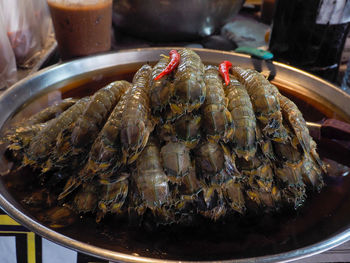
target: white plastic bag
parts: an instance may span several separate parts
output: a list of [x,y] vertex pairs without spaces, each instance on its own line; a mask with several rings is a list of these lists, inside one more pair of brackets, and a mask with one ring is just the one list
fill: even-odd
[[40,27],[40,34],[41,44],[44,49],[48,43],[48,39],[51,33],[53,36],[53,28],[51,18],[48,7],[47,0],[31,0],[33,4],[34,14],[35,20],[39,22],[38,27]]
[[36,20],[32,0],[0,0],[0,7],[3,11],[4,21],[7,30],[7,34],[16,57],[17,65],[25,67],[28,62],[35,56],[35,54],[41,50],[40,29],[41,28],[37,26],[42,22]]
[[4,10],[0,9],[0,90],[8,87],[15,83],[17,80],[17,72],[15,56],[8,38],[7,35],[7,31],[4,24],[3,19],[3,11]]

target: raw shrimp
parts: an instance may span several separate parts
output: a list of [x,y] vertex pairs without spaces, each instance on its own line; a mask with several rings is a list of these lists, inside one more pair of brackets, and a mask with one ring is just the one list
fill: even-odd
[[151,118],[151,113],[149,99],[149,79],[151,75],[152,67],[148,65],[144,65],[138,70],[133,79],[133,85],[130,91],[127,95],[125,107],[121,119],[120,139],[123,153],[123,162],[129,164],[135,161],[140,153],[146,145],[149,136],[153,129],[155,124]]
[[174,88],[173,81],[173,74],[165,76],[163,78],[156,80],[155,79],[167,66],[169,64],[170,58],[165,56],[163,56],[153,68],[151,75],[150,92],[150,99],[151,107],[153,112],[158,112],[163,110],[169,102],[170,97],[173,95]]
[[227,108],[228,101],[225,95],[221,78],[219,74],[218,68],[214,66],[207,66],[205,70],[204,79],[206,86],[206,98],[204,103],[202,107],[203,123],[203,127],[207,134],[207,138],[212,141],[217,141],[221,140],[227,142],[232,135],[234,130],[233,125],[232,117],[230,113]]
[[282,124],[282,114],[281,114],[279,101],[277,97],[279,93],[278,89],[273,85],[260,73],[254,70],[250,69],[243,69],[239,67],[233,67],[232,70],[233,74],[240,82],[244,84],[251,99],[252,104],[258,120],[263,124],[263,132],[267,137],[272,139],[272,140],[284,142],[288,140],[287,132],[285,130]]
[[203,212],[203,215],[215,220],[217,220],[222,217],[227,213],[227,208],[239,213],[243,213],[245,209],[245,204],[243,196],[243,192],[241,176],[237,169],[236,169],[234,157],[229,153],[229,149],[227,147],[208,141],[209,142],[204,142],[195,150],[196,163],[196,167],[200,175],[206,180],[206,186],[203,187],[203,195],[207,210]]
[[[67,98],[54,104],[44,109],[25,120],[15,124],[15,129],[18,128],[23,128],[27,126],[31,126],[37,124],[44,123],[59,116],[60,114],[76,103],[77,100],[72,98]],[[11,128],[9,133],[13,133]]]
[[173,121],[166,121],[164,125],[159,125],[159,132],[162,139],[166,141],[181,141],[185,143],[188,148],[194,148],[197,144],[200,138],[201,134],[200,130],[201,124],[201,115],[200,115],[193,112],[188,114],[184,115]]
[[233,148],[238,157],[242,157],[247,160],[251,158],[255,155],[256,149],[256,120],[251,101],[249,96],[244,86],[231,75],[229,84],[225,90],[228,101],[228,109],[230,112],[233,120],[234,126],[234,130],[232,138]]
[[156,216],[166,218],[167,216],[166,210],[164,206],[169,202],[169,195],[170,195],[168,183],[169,180],[165,173],[161,164],[159,146],[155,142],[154,138],[150,138],[145,148],[139,157],[136,164],[136,170],[131,179],[134,181],[137,189],[136,193],[133,197],[139,199],[134,201],[136,205],[135,209],[139,215],[143,215],[148,208]]
[[123,180],[106,184],[102,184],[99,191],[100,191],[98,199],[98,210],[96,218],[96,222],[100,222],[103,217],[104,217],[106,213],[111,212],[109,213],[123,214],[123,206],[126,200],[128,194],[129,186],[129,182],[127,178]]
[[[248,199],[250,201],[250,205],[257,206],[258,209],[262,208],[265,210],[275,210],[279,208],[281,199],[281,194],[277,184],[274,179],[274,173],[271,165],[269,161],[258,151],[254,157],[247,161],[243,158],[237,159],[239,168],[243,175],[246,187],[245,191]],[[256,209],[251,207],[250,207],[247,205],[250,209]]]
[[306,196],[306,187],[303,181],[303,160],[302,155],[299,150],[293,147],[291,143],[283,144],[284,143],[273,142],[273,144],[276,156],[279,162],[275,163],[275,173],[277,177],[280,182],[282,193],[282,198],[288,203],[292,204],[296,208],[302,205],[305,200]]
[[118,102],[123,94],[132,86],[128,81],[116,81],[109,84],[95,93],[90,100],[81,116],[73,123],[59,134],[55,148],[47,162],[43,166],[43,172],[47,172],[51,170],[61,170],[61,167],[78,167],[89,152],[91,145],[97,137],[103,123],[105,122],[108,115]]
[[[128,89],[122,96],[118,103],[113,110],[93,144],[88,155],[86,164],[84,166],[77,175],[70,178],[67,182],[62,193],[59,195],[59,199],[63,199],[80,185],[84,181],[92,180],[96,176],[106,183],[110,183],[110,181],[120,181],[125,179],[125,174],[119,173],[119,169],[122,165],[122,152],[120,142],[121,117],[128,97],[128,93],[132,90]],[[111,177],[115,175],[117,177],[112,180]]]
[[309,134],[309,132],[302,114],[296,105],[290,100],[279,93],[278,97],[281,107],[283,115],[285,119],[292,128],[296,136],[296,137],[292,142],[295,148],[299,143],[306,154],[310,154],[324,172],[326,172],[326,169],[323,163],[319,157],[316,151],[316,145],[315,143]]
[[179,53],[181,57],[179,65],[175,74],[174,87],[174,96],[171,98],[170,103],[171,110],[175,113],[179,115],[190,112],[194,110],[199,108],[203,103],[205,99],[206,93],[206,89],[203,77],[204,77],[204,66],[200,58],[194,51],[187,49],[181,49]]
[[82,113],[86,106],[90,100],[90,97],[85,97],[76,102],[76,103],[61,114],[48,125],[44,128],[34,137],[29,146],[25,154],[24,164],[29,164],[35,167],[40,167],[40,163],[47,159],[51,150],[56,141],[56,139],[60,132],[68,126],[72,124]]

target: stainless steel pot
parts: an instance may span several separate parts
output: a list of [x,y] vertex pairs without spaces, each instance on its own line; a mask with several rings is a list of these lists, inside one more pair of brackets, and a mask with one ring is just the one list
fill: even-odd
[[[48,68],[21,81],[5,92],[0,98],[0,127],[23,106],[41,94],[59,89],[70,83],[82,82],[95,79],[102,75],[108,75],[114,72],[128,72],[133,71],[145,62],[154,62],[158,60],[160,54],[167,54],[171,48],[153,48],[132,50],[80,59]],[[61,245],[95,256],[113,261],[134,262],[168,262],[181,259],[157,251],[153,253],[150,248],[153,244],[141,243],[125,244],[124,248],[120,250],[111,249],[111,245],[106,242],[100,242],[95,238],[93,229],[78,229],[72,234],[62,231],[58,232],[41,224],[18,203],[15,196],[11,195],[1,179],[0,182],[0,205],[11,217],[38,234]],[[330,231],[322,233],[318,228],[313,229],[307,219],[318,216],[317,207],[304,218],[295,217],[289,227],[299,221],[312,232],[305,231],[304,237],[314,234],[315,238],[310,241],[304,241],[300,239],[301,243],[295,247],[274,253],[262,254],[258,256],[250,257],[249,253],[239,258],[234,254],[229,254],[224,257],[209,258],[205,260],[218,260],[226,262],[269,262],[286,261],[306,257],[332,248],[350,239],[350,215],[344,216],[343,212],[348,210],[347,205],[340,211],[337,207],[341,207],[334,202],[335,207],[332,215],[326,218],[324,225]],[[274,63],[277,73],[274,82],[287,91],[292,91],[299,96],[309,98],[323,109],[328,109],[329,114],[335,115],[339,118],[350,122],[350,96],[331,84],[319,78],[294,68],[278,63]],[[217,64],[223,60],[230,60],[235,64],[251,68],[253,64],[249,56],[227,52],[201,49],[196,50],[205,63]],[[89,242],[78,240],[83,231],[91,233]],[[138,247],[143,247],[145,254],[136,254]],[[348,195],[342,202],[348,202],[350,198]],[[324,199],[330,197],[325,192]],[[226,253],[231,253],[228,245]],[[192,254],[191,259],[195,260],[196,256]],[[179,256],[182,252],[179,247]],[[220,244],[220,240],[214,242]]]
[[244,0],[178,0],[174,1],[166,0],[114,0],[114,16],[113,21],[120,29],[129,34],[152,40],[164,41],[185,40],[189,40],[206,37],[212,34],[229,19],[235,16],[242,7]]

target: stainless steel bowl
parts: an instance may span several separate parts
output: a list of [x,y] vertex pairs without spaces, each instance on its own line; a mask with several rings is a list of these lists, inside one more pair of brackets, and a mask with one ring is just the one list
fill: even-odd
[[[0,205],[11,217],[38,234],[52,241],[75,250],[109,260],[127,262],[162,262],[189,261],[254,262],[267,262],[288,261],[313,255],[334,247],[350,239],[350,213],[348,207],[350,200],[350,178],[340,177],[345,182],[340,185],[328,186],[310,202],[303,213],[291,215],[279,222],[275,222],[279,227],[277,235],[285,235],[289,238],[290,233],[294,233],[291,243],[287,243],[287,247],[280,243],[273,244],[273,251],[252,255],[254,248],[262,245],[262,243],[249,249],[245,248],[244,253],[239,256],[232,250],[231,243],[222,239],[213,240],[208,236],[202,234],[199,241],[205,247],[195,246],[183,239],[168,249],[164,245],[166,240],[154,238],[152,242],[147,241],[150,237],[140,237],[139,229],[126,239],[128,232],[116,233],[116,239],[110,242],[109,235],[100,235],[95,224],[83,223],[68,229],[56,230],[51,229],[41,223],[18,202],[18,197],[11,193],[0,176]],[[107,76],[118,72],[122,74],[129,72],[133,72],[145,62],[153,63],[159,59],[160,54],[167,54],[171,48],[153,48],[132,50],[80,59],[48,68],[21,81],[4,93],[0,98],[0,129],[4,126],[5,122],[27,105],[34,102],[36,98],[57,92],[68,84],[92,82],[100,79],[101,76]],[[346,121],[350,121],[350,96],[331,84],[319,78],[294,68],[278,63],[274,63],[277,73],[274,82],[285,91],[290,91],[302,98],[307,98],[309,102],[315,103],[328,112],[328,117],[335,116]],[[245,67],[253,67],[252,60],[249,56],[227,52],[201,49],[195,49],[205,63],[217,64],[224,60],[229,60],[238,65]],[[221,237],[226,237],[225,226],[221,231]],[[203,258],[204,253],[211,256]],[[239,248],[244,243],[238,243]],[[296,229],[301,232],[296,234]],[[184,252],[188,253],[184,258]],[[264,72],[268,69],[263,67]]]
[[235,16],[242,7],[244,0],[178,0],[174,1],[168,0],[114,0],[114,23],[123,31],[130,34],[144,38],[161,41],[186,40],[190,40],[205,37],[212,34],[229,19]]

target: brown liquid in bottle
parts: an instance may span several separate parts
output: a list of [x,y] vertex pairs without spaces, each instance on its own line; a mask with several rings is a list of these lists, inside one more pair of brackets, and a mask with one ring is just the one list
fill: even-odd
[[54,26],[56,37],[61,55],[63,59],[88,55],[96,53],[110,50],[111,42],[111,28],[112,6],[112,1],[110,0],[95,1],[95,3],[85,3],[83,0],[81,4],[57,1],[49,0],[48,2]]

